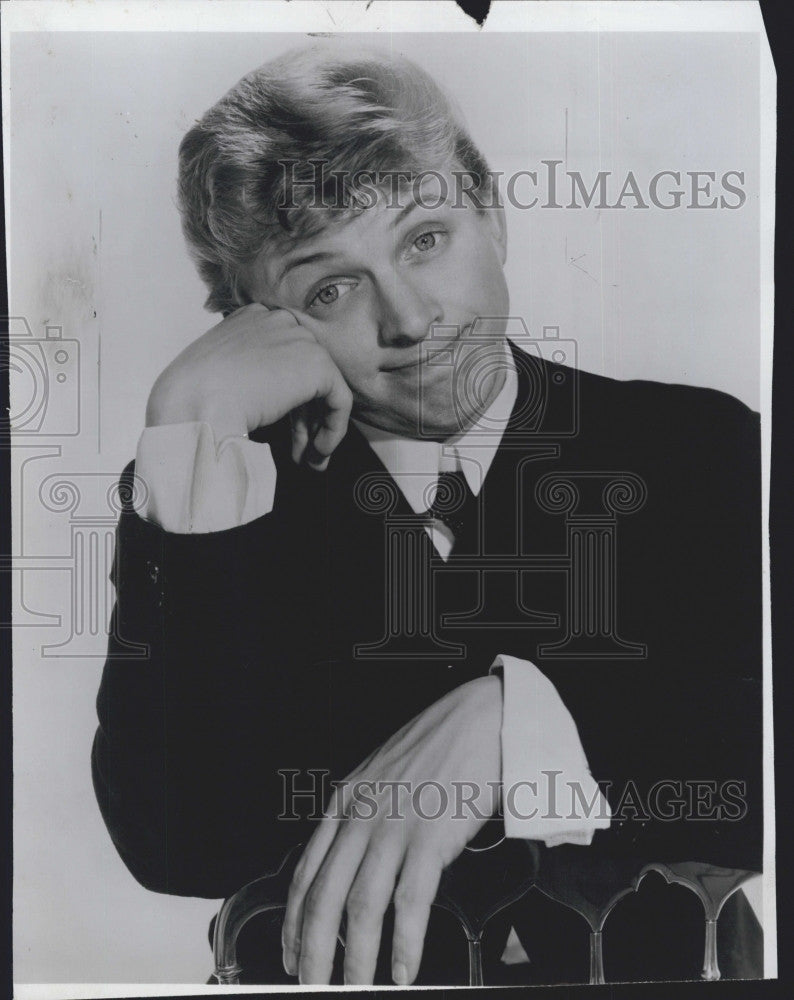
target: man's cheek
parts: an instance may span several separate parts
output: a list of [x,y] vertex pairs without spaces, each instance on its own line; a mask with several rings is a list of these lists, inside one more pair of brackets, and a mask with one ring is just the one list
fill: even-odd
[[354,397],[354,402],[360,405],[377,405],[388,397],[387,387],[384,382],[382,373],[376,367],[365,371],[349,369],[341,371]]
[[341,336],[325,336],[320,343],[325,349],[351,389],[355,390],[355,386],[361,381],[361,350],[356,348],[355,344]]

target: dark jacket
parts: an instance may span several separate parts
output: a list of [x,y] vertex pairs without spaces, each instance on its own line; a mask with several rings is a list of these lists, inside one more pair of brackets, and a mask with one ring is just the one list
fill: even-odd
[[[91,757],[97,798],[114,843],[135,878],[152,891],[221,898],[272,866],[290,846],[307,838],[310,822],[277,819],[284,808],[284,769],[301,772],[294,782],[306,786],[311,768],[342,777],[415,714],[455,686],[485,673],[499,651],[531,659],[552,680],[577,723],[590,768],[620,816],[586,849],[619,858],[686,859],[760,870],[762,833],[761,772],[761,554],[759,417],[736,399],[714,390],[637,381],[621,382],[517,355],[520,387],[514,416],[485,481],[476,560],[441,568],[430,547],[419,543],[413,572],[434,580],[436,599],[430,627],[387,639],[387,599],[395,585],[386,534],[410,520],[407,504],[360,433],[352,426],[323,475],[292,464],[288,422],[258,433],[271,444],[278,472],[274,511],[246,525],[206,535],[175,535],[141,519],[130,504],[120,518],[114,572],[117,602],[98,702],[99,725]],[[647,806],[660,781],[672,782],[655,805],[668,810],[676,788],[690,800],[681,819],[658,818]],[[692,782],[713,782],[698,793],[702,804],[692,804]],[[130,643],[148,646],[147,658],[130,657]],[[605,574],[601,589],[588,567]]]

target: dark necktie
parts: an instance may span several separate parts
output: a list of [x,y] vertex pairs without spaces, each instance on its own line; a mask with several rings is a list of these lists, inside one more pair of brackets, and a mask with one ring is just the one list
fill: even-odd
[[472,544],[476,538],[476,531],[478,508],[478,501],[472,492],[465,477],[462,472],[441,472],[438,478],[433,503],[426,513],[425,517],[442,522],[454,535],[453,552],[457,554],[472,550]]

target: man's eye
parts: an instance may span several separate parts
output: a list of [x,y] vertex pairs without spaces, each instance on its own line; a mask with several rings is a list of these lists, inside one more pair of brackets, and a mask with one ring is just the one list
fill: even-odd
[[309,303],[309,307],[317,305],[332,305],[339,299],[353,289],[355,283],[338,281],[330,283],[321,287],[315,294]]
[[426,232],[416,238],[413,243],[414,247],[419,250],[424,252],[433,249],[437,243],[437,235],[433,232]]

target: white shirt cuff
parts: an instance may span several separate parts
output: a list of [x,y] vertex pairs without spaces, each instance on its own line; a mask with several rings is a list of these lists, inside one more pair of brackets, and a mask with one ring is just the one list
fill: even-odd
[[240,437],[225,438],[217,446],[211,426],[204,422],[186,422],[146,428],[139,439],[136,460],[136,472],[147,488],[147,497],[139,512],[141,516],[153,521],[171,533],[206,533],[225,530],[245,524],[270,512],[273,508],[276,480],[276,469],[269,446]]
[[610,807],[591,775],[576,725],[553,684],[530,661],[499,654],[490,669],[501,670],[503,677],[502,769],[504,826],[506,837],[544,841],[547,847],[567,843],[590,845],[596,829],[609,828],[611,815]]

